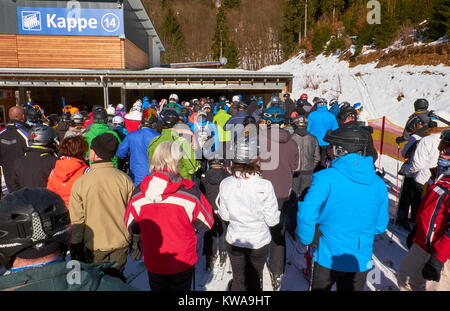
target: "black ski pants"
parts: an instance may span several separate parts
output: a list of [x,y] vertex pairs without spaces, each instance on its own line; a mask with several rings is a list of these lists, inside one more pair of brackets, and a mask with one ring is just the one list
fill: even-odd
[[411,221],[415,223],[417,212],[419,208],[422,196],[423,187],[413,180],[415,179],[411,177],[405,177],[403,183],[401,190],[398,206],[396,220],[398,222],[404,222],[408,221],[408,217],[410,208],[411,206]]
[[272,239],[270,244],[269,251],[268,267],[273,275],[283,275],[285,267],[286,251],[286,245],[285,236],[286,226],[285,222],[286,220],[286,216],[289,210],[288,205],[291,201],[288,199],[278,199],[278,205],[281,210],[280,216],[280,220],[278,224],[270,228]]
[[324,267],[315,262],[313,275],[312,286],[312,291],[331,291],[332,286],[336,283],[336,291],[363,291],[366,281],[368,271],[362,272],[344,272],[332,270]]
[[148,272],[149,282],[150,287],[152,291],[191,291],[191,286],[194,269],[194,266],[193,266],[182,272],[169,275],[165,275]]
[[230,261],[232,267],[233,279],[231,287],[231,291],[262,291],[263,271],[269,249],[269,245],[266,245],[258,249],[242,248],[226,243],[227,250]]
[[[216,254],[217,250],[221,252],[222,251],[226,251],[225,240],[227,227],[226,223],[222,221],[220,217],[214,216],[214,223],[212,229],[204,233],[203,254],[207,256]],[[218,237],[217,246],[216,244],[215,237]]]

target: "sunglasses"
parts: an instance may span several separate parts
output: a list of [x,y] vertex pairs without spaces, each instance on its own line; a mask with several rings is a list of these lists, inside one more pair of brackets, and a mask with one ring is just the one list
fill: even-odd
[[439,151],[444,153],[444,155],[450,156],[450,143],[444,141],[440,141],[442,142],[440,143],[438,149]]

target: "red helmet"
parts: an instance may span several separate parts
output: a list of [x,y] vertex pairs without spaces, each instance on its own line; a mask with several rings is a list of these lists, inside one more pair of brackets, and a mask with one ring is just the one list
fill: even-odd
[[308,99],[308,95],[304,93],[299,97],[302,99],[306,99],[307,100]]

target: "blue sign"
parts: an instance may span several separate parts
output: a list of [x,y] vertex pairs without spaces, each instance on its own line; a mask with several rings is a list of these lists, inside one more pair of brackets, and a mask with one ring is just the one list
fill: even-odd
[[67,8],[50,8],[28,7],[18,7],[17,12],[18,18],[19,34],[50,35],[94,36],[119,36],[124,34],[123,11],[119,9],[89,9]]

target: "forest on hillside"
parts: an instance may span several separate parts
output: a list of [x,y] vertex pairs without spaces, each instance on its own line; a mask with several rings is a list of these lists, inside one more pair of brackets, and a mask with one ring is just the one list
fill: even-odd
[[329,54],[355,46],[355,55],[361,53],[363,45],[375,48],[384,48],[400,39],[405,43],[417,41],[434,41],[446,35],[450,38],[450,0],[186,0],[142,0],[166,49],[161,59],[162,63],[192,62],[218,60],[222,57],[226,57],[228,61],[226,68],[241,68],[251,70],[257,70],[266,66],[278,64],[304,50],[307,55]]

